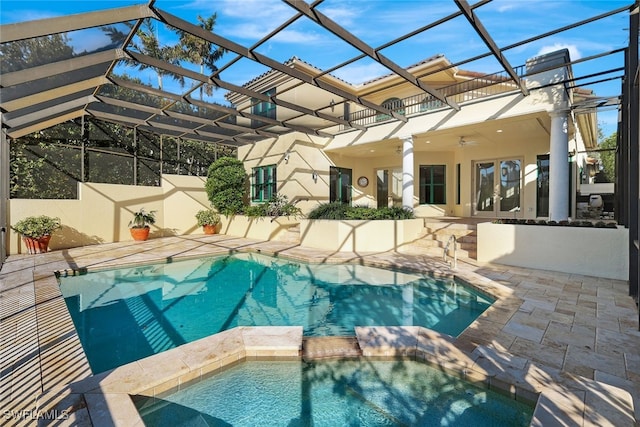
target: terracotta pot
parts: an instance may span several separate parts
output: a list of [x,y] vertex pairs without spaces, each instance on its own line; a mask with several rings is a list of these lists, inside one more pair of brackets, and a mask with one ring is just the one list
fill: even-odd
[[145,227],[143,228],[130,228],[130,233],[134,240],[139,241],[144,241],[148,239],[150,231],[150,227]]
[[22,236],[23,241],[28,250],[29,254],[33,254],[46,253],[48,252],[48,247],[51,236],[50,235],[46,235],[38,238],[34,238]]
[[204,234],[216,234],[217,229],[217,225],[203,225],[203,228]]

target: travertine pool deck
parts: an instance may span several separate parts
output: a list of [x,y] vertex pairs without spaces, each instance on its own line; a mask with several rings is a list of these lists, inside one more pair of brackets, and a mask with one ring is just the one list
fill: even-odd
[[[626,282],[552,272],[494,265],[478,265],[461,259],[455,272],[437,259],[418,254],[390,253],[338,253],[309,249],[282,242],[262,242],[222,235],[162,237],[144,242],[125,242],[54,251],[47,254],[10,256],[0,271],[0,322],[1,350],[0,406],[4,425],[102,425],[109,417],[115,425],[131,425],[136,420],[128,393],[159,393],[192,381],[230,359],[257,356],[289,356],[299,351],[297,332],[278,338],[283,332],[261,333],[253,333],[251,328],[240,328],[208,338],[220,343],[191,343],[188,351],[180,348],[119,368],[115,371],[92,376],[53,272],[103,268],[238,251],[254,251],[314,262],[356,262],[382,266],[398,266],[445,275],[453,274],[498,297],[498,301],[461,335],[453,340],[423,328],[413,329],[366,328],[358,330],[358,341],[365,355],[400,355],[422,358],[525,400],[542,391],[533,425],[590,425],[633,426],[640,417],[640,336],[637,311]],[[240,349],[225,353],[224,339],[235,339]]]

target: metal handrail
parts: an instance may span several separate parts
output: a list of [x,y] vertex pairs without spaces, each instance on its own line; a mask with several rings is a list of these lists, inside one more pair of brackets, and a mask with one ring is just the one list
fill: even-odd
[[[512,91],[519,90],[519,87],[504,70],[496,73],[480,76],[466,81],[460,82],[441,88],[440,91],[448,98],[458,103]],[[448,105],[432,95],[416,94],[399,100],[395,100],[386,107],[407,117],[446,107]],[[367,126],[395,119],[391,116],[382,114],[372,109],[364,109],[350,113],[348,120],[359,125]],[[526,65],[515,67],[517,73],[522,79],[526,74]],[[342,125],[340,130],[347,130],[351,127]]]
[[455,269],[457,268],[457,240],[456,236],[452,234],[449,238],[444,248],[443,255],[443,261],[451,266],[450,262],[447,259],[450,244],[453,239],[454,244],[453,249],[454,256],[453,254],[453,264],[452,268]]

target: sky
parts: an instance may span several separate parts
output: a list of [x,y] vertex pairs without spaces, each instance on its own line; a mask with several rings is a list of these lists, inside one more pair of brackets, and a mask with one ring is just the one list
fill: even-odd
[[[378,48],[399,37],[459,10],[453,0],[324,0],[317,9],[373,48]],[[495,0],[475,10],[478,17],[497,45],[501,48],[632,3],[632,0]],[[198,16],[206,17],[217,13],[215,32],[243,46],[251,47],[297,12],[280,0],[157,0],[154,6],[195,24]],[[623,47],[629,42],[628,14],[621,13],[574,29],[527,43],[504,51],[505,59],[514,67],[525,64],[527,59],[555,50],[567,48],[573,61]],[[401,66],[406,67],[438,54],[443,54],[453,63],[488,52],[486,45],[464,17],[460,16],[416,35],[394,46],[382,49],[381,53]],[[276,37],[257,47],[256,51],[282,63],[295,56],[323,70],[333,67],[361,53],[305,17],[296,20]],[[50,0],[46,1],[0,0],[0,25],[144,3],[130,0]],[[389,73],[387,69],[373,60],[364,59],[331,73],[352,84],[358,84]],[[225,80],[241,85],[265,72],[267,68],[244,58],[220,76]],[[580,81],[600,96],[616,95],[620,93],[620,71]],[[575,76],[623,66],[623,54],[619,53],[573,66]],[[488,73],[500,71],[502,67],[493,55],[459,66],[463,69]],[[86,31],[72,38],[75,50],[92,49],[105,34]],[[606,137],[615,130],[616,112],[610,111],[599,114],[599,123]],[[155,28],[162,43],[175,43],[176,35],[159,25]],[[216,64],[220,67],[236,56],[228,55]],[[153,85],[154,76],[147,74],[146,79]],[[599,79],[612,79],[606,82],[594,83]]]

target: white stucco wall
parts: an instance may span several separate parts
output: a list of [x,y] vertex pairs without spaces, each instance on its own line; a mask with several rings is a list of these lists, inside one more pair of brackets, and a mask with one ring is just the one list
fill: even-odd
[[374,252],[393,251],[413,242],[418,238],[424,226],[423,219],[401,220],[374,220],[370,221],[360,220],[313,220],[301,219],[300,224],[300,246],[342,252]]
[[560,226],[522,225],[482,223],[477,226],[477,252],[478,262],[488,262],[576,274],[623,280],[628,280],[628,230],[622,227],[615,229]]
[[[64,200],[10,199],[9,204],[9,220],[11,225],[25,217],[35,215],[46,215],[60,218],[63,228],[54,232],[49,246],[53,250],[95,244],[132,240],[128,226],[134,212],[144,207],[146,211],[156,210],[156,224],[152,226],[150,238],[164,236],[202,233],[201,227],[197,227],[195,213],[210,206],[204,188],[205,177],[171,175],[165,174],[160,187],[136,186],[94,183],[79,184],[79,200]],[[9,236],[8,253],[12,254],[25,252],[19,235],[12,231]]]

